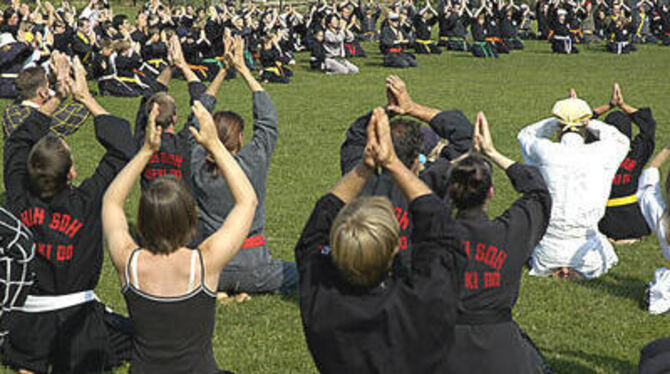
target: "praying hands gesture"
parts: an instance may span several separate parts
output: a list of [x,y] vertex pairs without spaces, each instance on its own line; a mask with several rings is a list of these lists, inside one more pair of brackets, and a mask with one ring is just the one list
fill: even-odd
[[483,112],[479,111],[477,115],[473,137],[474,143],[474,150],[481,153],[504,170],[514,164],[514,161],[499,153],[496,149],[493,142],[488,121]]
[[149,114],[147,122],[146,132],[144,142],[144,147],[149,150],[153,153],[157,152],[160,148],[161,144],[162,127],[156,125],[156,120],[158,116],[159,112],[159,105],[155,102]]

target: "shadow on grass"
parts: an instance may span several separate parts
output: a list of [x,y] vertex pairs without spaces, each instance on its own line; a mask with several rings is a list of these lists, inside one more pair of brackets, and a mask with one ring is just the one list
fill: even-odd
[[592,368],[598,368],[603,369],[599,372],[628,374],[637,372],[637,367],[626,361],[612,357],[573,351],[547,351],[547,353],[563,356],[560,358],[548,358],[547,361],[556,374],[568,373],[573,374],[598,373]]
[[606,292],[613,296],[623,298],[627,298],[636,302],[641,309],[646,309],[646,294],[647,282],[640,279],[613,273],[611,273],[606,276],[601,278],[590,280],[585,280],[575,281],[578,285],[595,290]]

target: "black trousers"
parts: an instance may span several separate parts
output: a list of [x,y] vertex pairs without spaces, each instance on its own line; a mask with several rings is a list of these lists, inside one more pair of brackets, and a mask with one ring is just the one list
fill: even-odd
[[418,67],[415,56],[409,53],[403,52],[388,52],[384,57],[384,66],[387,67],[401,68]]

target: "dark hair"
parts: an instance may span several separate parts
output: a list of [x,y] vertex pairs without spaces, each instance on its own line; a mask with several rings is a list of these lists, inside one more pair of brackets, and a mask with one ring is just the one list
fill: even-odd
[[329,26],[333,19],[334,18],[338,18],[336,19],[340,20],[340,18],[337,14],[333,13],[329,14],[328,14],[325,19],[325,25]]
[[181,247],[188,245],[195,237],[197,229],[197,216],[194,199],[191,194],[181,181],[173,177],[166,176],[157,179],[152,182],[142,191],[139,203],[137,223],[143,247],[154,253],[168,254]]
[[492,185],[491,165],[479,155],[471,155],[454,164],[449,172],[447,194],[454,204],[459,210],[464,210],[479,206],[485,203],[489,191]]
[[156,119],[156,125],[165,129],[174,124],[173,121],[177,111],[176,104],[173,98],[165,92],[158,92],[150,97],[147,101],[146,106],[146,115],[149,116],[155,102],[159,105],[159,113]]
[[48,83],[45,70],[41,67],[37,66],[28,68],[20,72],[15,82],[15,83],[19,97],[24,100],[32,98],[37,95],[37,89],[48,86]]
[[391,124],[391,131],[394,149],[398,157],[405,166],[411,169],[415,161],[418,157],[423,147],[423,134],[421,131],[421,125],[415,121],[403,119],[396,119]]
[[118,14],[114,16],[112,20],[113,24],[113,27],[119,31],[120,25],[121,27],[124,22],[124,21],[128,19],[127,15],[123,14]]
[[31,190],[42,199],[51,198],[67,187],[67,178],[72,165],[71,153],[62,139],[54,134],[48,134],[38,141],[32,148],[29,154],[28,161],[28,173]]
[[219,111],[213,114],[213,118],[218,134],[219,138],[225,147],[231,152],[238,151],[241,146],[239,142],[239,135],[244,132],[244,120],[240,115],[232,111]]
[[78,28],[82,28],[86,22],[89,22],[90,25],[90,20],[87,18],[79,18],[81,19],[77,20],[77,26]]

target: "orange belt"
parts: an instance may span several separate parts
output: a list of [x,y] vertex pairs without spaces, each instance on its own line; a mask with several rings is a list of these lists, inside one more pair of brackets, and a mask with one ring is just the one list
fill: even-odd
[[196,65],[188,64],[188,66],[191,70],[198,71],[202,71],[200,72],[206,73],[209,69],[205,66],[200,65]]
[[395,53],[399,53],[403,51],[403,49],[401,48],[390,48],[389,47],[388,52]]
[[495,42],[503,44],[505,43],[498,37],[488,37],[484,39],[489,42]]
[[241,249],[249,249],[256,248],[262,246],[266,244],[266,240],[265,239],[262,235],[257,235],[259,236],[255,236],[247,238],[243,243],[241,247]]

